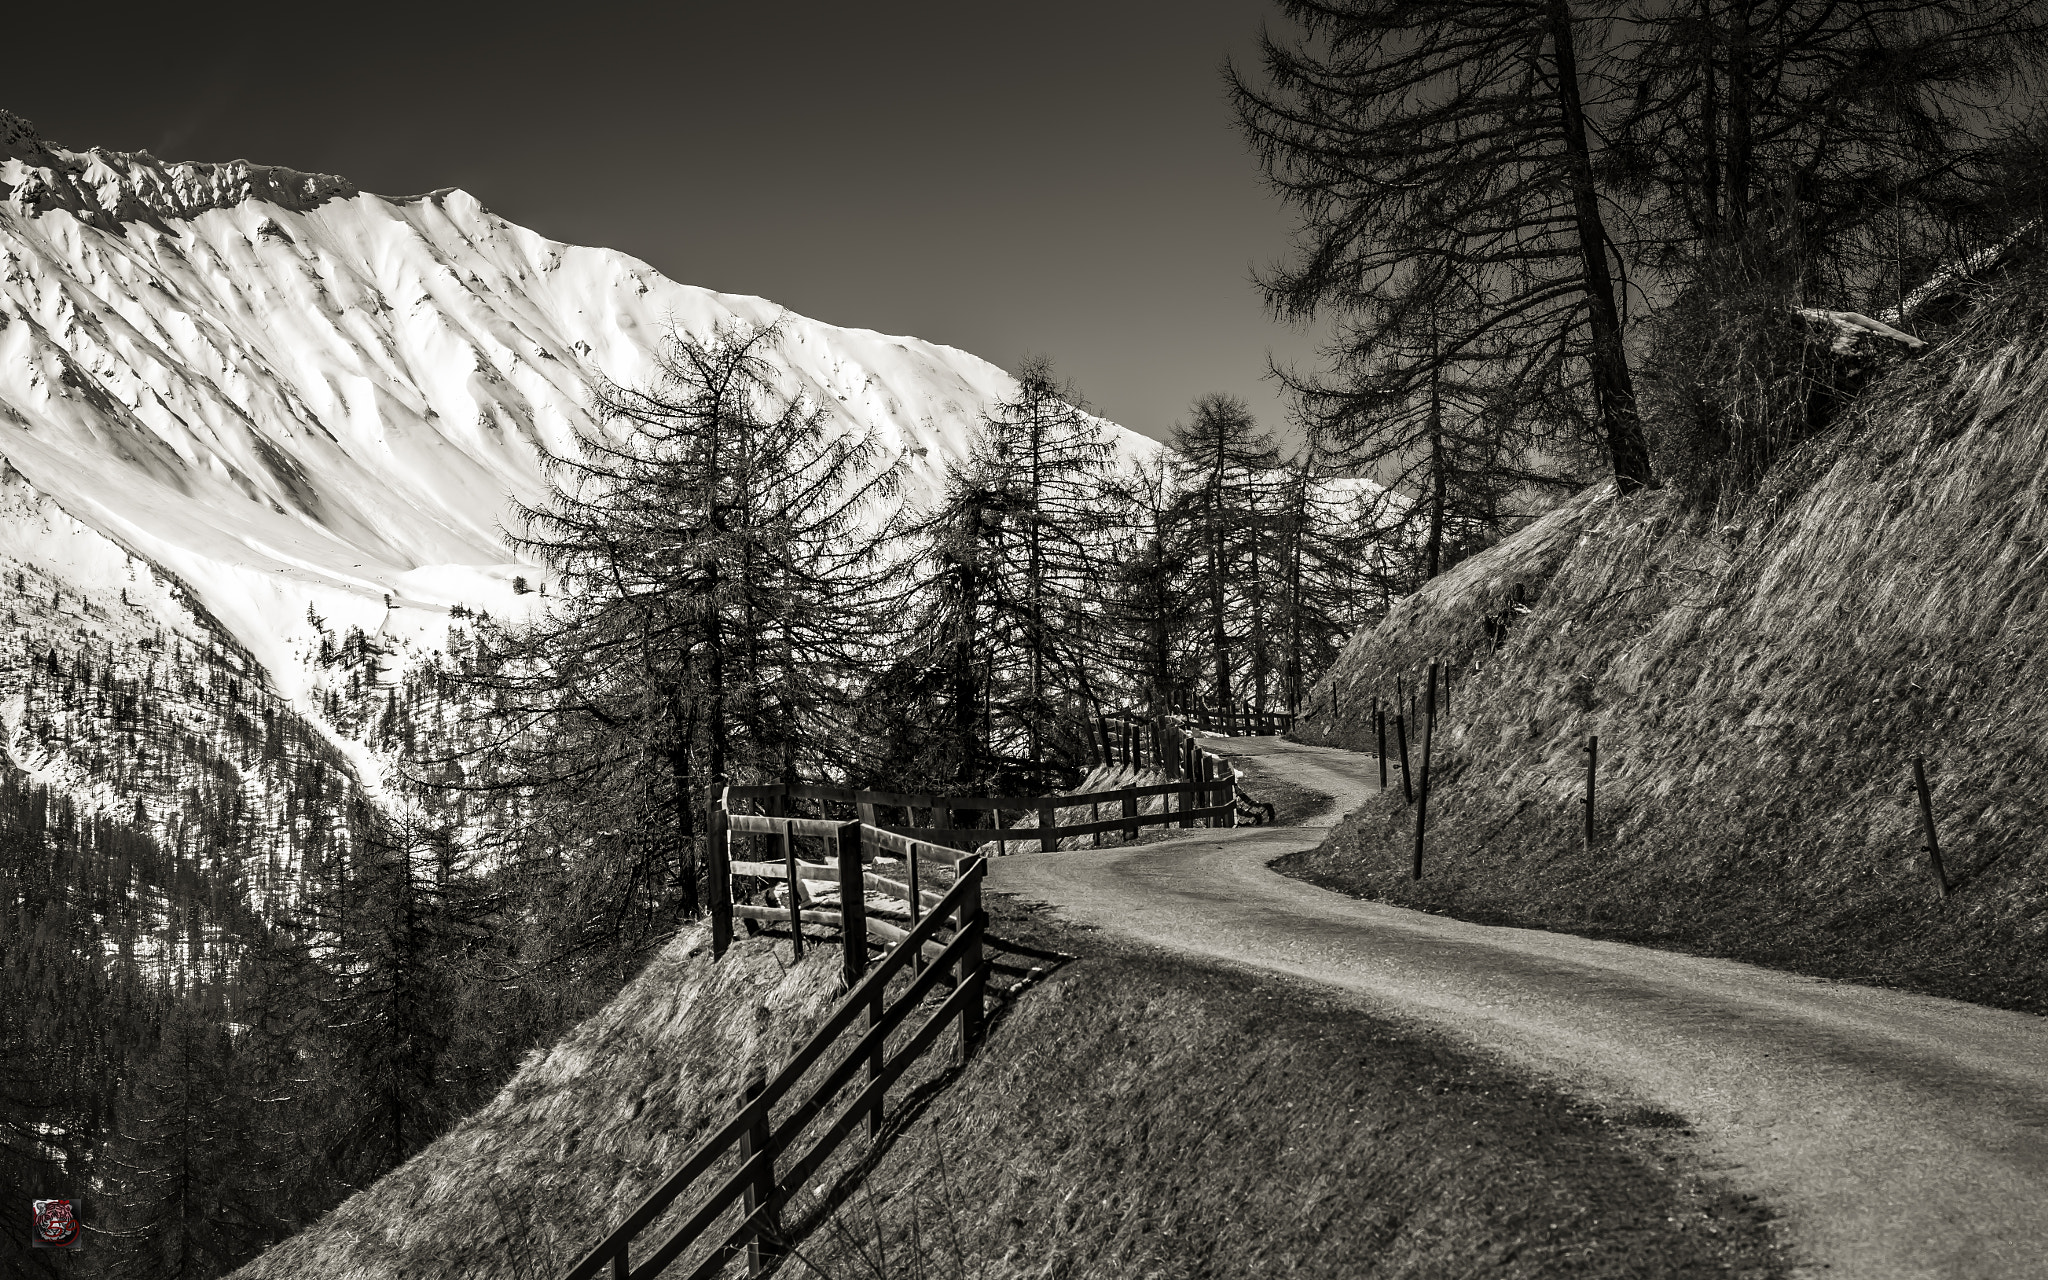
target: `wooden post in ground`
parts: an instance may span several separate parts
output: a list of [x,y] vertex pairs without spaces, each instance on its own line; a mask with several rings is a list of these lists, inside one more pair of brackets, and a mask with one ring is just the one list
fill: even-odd
[[1037,814],[1040,831],[1039,839],[1041,852],[1055,852],[1058,848],[1058,838],[1056,834],[1058,813],[1055,806],[1043,803],[1038,806]]
[[801,892],[791,824],[786,821],[778,838],[782,849],[786,880],[785,891],[792,930],[794,959],[800,961],[804,954],[804,939],[801,916]]
[[985,869],[985,861],[977,856],[962,863],[959,870],[966,883],[956,919],[957,928],[964,934],[971,931],[972,935],[962,948],[956,973],[956,984],[969,990],[960,1012],[960,1031],[955,1062],[964,1064],[973,1046],[980,1039],[985,991],[985,975],[981,961],[981,932],[983,925],[981,884]]
[[1593,734],[1584,750],[1587,757],[1586,793],[1582,802],[1585,809],[1585,848],[1589,852],[1594,848],[1596,835],[1595,795],[1598,755],[1598,736]]
[[1120,799],[1122,816],[1127,820],[1124,834],[1126,842],[1134,842],[1139,839],[1140,825],[1136,820],[1139,814],[1138,800],[1135,787],[1124,787],[1117,793]]
[[1930,793],[1925,776],[1923,757],[1915,756],[1913,760],[1913,772],[1919,803],[1925,840],[1923,848],[1929,855],[1931,868],[1943,898],[1949,898],[1951,887],[1946,875],[1931,809]]
[[729,857],[728,853],[729,835],[725,801],[726,781],[721,776],[711,788],[706,837],[706,858],[711,904],[713,959],[722,958],[732,939],[733,906]]
[[[909,917],[909,927],[914,930],[919,922],[922,911],[918,846],[912,842],[905,855],[905,865],[908,888],[907,898]],[[912,951],[911,964],[913,972],[921,972],[924,967],[923,951],[921,947]]]
[[[772,1161],[764,1159],[762,1166],[745,1187],[743,1209],[748,1217],[774,1198],[775,1188]],[[769,1148],[771,1129],[765,1107],[741,1135],[738,1155],[742,1164]],[[756,1278],[765,1273],[772,1248],[770,1231],[765,1227],[748,1237],[746,1248],[748,1275]],[[757,1064],[743,1091],[744,1102],[751,1105],[765,1089],[765,1070]]]
[[1226,828],[1235,828],[1237,824],[1236,797],[1236,781],[1239,774],[1233,765],[1223,764],[1218,772],[1223,774],[1222,802],[1225,809],[1223,824]]
[[1423,731],[1421,783],[1417,799],[1414,846],[1410,877],[1418,880],[1422,877],[1427,804],[1429,795],[1431,752],[1436,706],[1437,663],[1430,663],[1428,673],[1428,691],[1425,701],[1426,710]]
[[867,942],[864,899],[864,878],[861,859],[862,827],[857,821],[841,825],[835,840],[838,867],[838,878],[843,946],[843,980],[850,991],[865,975],[867,964]]
[[1380,789],[1385,791],[1388,781],[1388,773],[1386,759],[1386,740],[1384,714],[1376,696],[1372,701],[1372,714],[1376,733],[1379,779]]
[[1410,782],[1409,758],[1405,728],[1406,720],[1397,708],[1395,719],[1396,740],[1400,758],[1404,797],[1404,802],[1412,803],[1413,795]]

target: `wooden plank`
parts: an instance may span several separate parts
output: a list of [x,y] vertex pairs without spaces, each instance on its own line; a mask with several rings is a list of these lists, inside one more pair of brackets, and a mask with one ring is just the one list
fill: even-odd
[[[734,906],[733,911],[737,918],[754,919],[773,924],[789,925],[792,911],[783,907],[767,907],[754,904],[741,903]],[[839,912],[804,906],[799,908],[802,920],[805,924],[843,927],[843,919]]]
[[730,828],[734,833],[781,837],[786,831],[797,836],[835,838],[842,823],[830,820],[777,817],[733,813],[730,817]]
[[[788,863],[733,860],[730,864],[732,874],[779,880],[786,878]],[[799,878],[814,881],[833,882],[839,878],[839,869],[836,861],[825,863],[816,863],[798,860],[795,865]]]
[[[969,855],[967,852],[933,842],[920,836],[913,836],[883,828],[867,827],[864,838],[879,848],[906,855],[914,849],[922,855],[929,856],[954,865]],[[990,833],[970,831],[966,834],[985,836]],[[922,833],[925,837],[934,833],[927,829]]]
[[[910,887],[907,883],[872,873],[865,875],[865,881],[868,886],[877,886],[888,889],[898,898],[908,902]],[[921,904],[926,907],[934,906],[942,900],[943,894],[929,890],[921,890],[919,899]]]
[[[870,914],[866,919],[866,925],[870,936],[880,938],[889,943],[900,945],[911,936],[911,932]],[[920,943],[922,955],[935,959],[943,952],[944,944],[936,940]]]

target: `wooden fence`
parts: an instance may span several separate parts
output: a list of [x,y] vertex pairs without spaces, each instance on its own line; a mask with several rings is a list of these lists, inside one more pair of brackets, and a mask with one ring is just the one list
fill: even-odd
[[1298,718],[1296,712],[1261,712],[1247,702],[1236,708],[1214,708],[1200,704],[1174,704],[1168,713],[1146,720],[1124,713],[1099,715],[1088,736],[1091,756],[1103,763],[1142,766],[1150,760],[1162,765],[1170,751],[1169,741],[1186,735],[1181,724],[1200,732],[1230,736],[1272,736],[1290,731]]
[[[985,990],[981,888],[987,862],[978,856],[861,824],[728,813],[722,802],[712,812],[713,891],[730,901],[730,874],[764,875],[768,867],[731,861],[726,850],[732,835],[766,836],[779,842],[785,857],[774,869],[792,885],[808,874],[828,878],[840,886],[837,911],[799,914],[800,894],[785,893],[798,956],[803,953],[805,924],[838,927],[849,996],[772,1080],[750,1081],[742,1107],[614,1229],[564,1273],[561,1280],[588,1280],[608,1271],[611,1280],[650,1280],[695,1251],[695,1266],[676,1274],[707,1280],[743,1253],[751,1276],[772,1269],[786,1245],[780,1227],[782,1209],[864,1120],[871,1135],[881,1128],[886,1090],[951,1027],[957,1027],[956,1060],[963,1061],[980,1034]],[[730,1157],[737,1166],[699,1198],[691,1215],[659,1242],[642,1250],[639,1237]],[[868,914],[867,897],[874,890],[907,895],[908,928]],[[888,1042],[941,982],[951,979],[952,992],[893,1050]],[[953,881],[944,893],[915,892],[920,861],[944,863]],[[908,862],[908,884],[867,871],[861,856],[869,849],[874,859]],[[797,858],[798,838],[822,839],[833,845],[833,856],[812,862]],[[730,941],[733,912],[713,912],[714,950],[721,955]],[[877,938],[890,948],[870,966],[868,939]],[[913,981],[893,994],[888,986],[908,965]],[[739,1221],[726,1228],[719,1224],[737,1202]],[[831,1066],[813,1082],[804,1078],[829,1060]],[[805,1138],[829,1114],[831,1120],[806,1143]]]
[[[973,848],[1024,844],[1050,851],[1068,837],[1114,834],[1133,840],[1144,826],[1237,825],[1236,770],[1163,720],[1156,740],[1169,782],[1064,796],[955,797],[793,784],[722,787],[713,798],[708,846],[714,955],[729,948],[735,920],[786,925],[797,957],[816,944],[806,929],[835,929],[849,995],[774,1078],[750,1081],[741,1107],[618,1225],[561,1275],[561,1280],[652,1280],[681,1261],[690,1280],[707,1280],[744,1253],[752,1277],[773,1269],[786,1249],[781,1211],[864,1120],[870,1136],[880,1133],[888,1088],[951,1027],[957,1027],[956,1061],[964,1061],[981,1032],[986,981],[981,890],[987,863]],[[639,1239],[688,1194],[695,1210],[656,1244]],[[952,991],[892,1050],[889,1041],[944,981]],[[764,886],[762,903],[735,900],[735,879]],[[1058,811],[1086,806],[1091,821],[1061,824]],[[819,806],[821,817],[795,816],[788,811],[805,801]],[[1159,813],[1140,812],[1143,798],[1168,796]],[[1005,814],[1033,815],[1036,827],[1005,825]],[[755,842],[754,857],[736,856],[740,839]],[[723,1167],[730,1171],[706,1192],[697,1189]],[[905,823],[883,823],[884,810],[901,810]],[[849,818],[823,816],[834,804],[852,811]],[[892,994],[889,985],[907,972],[911,981]],[[871,965],[870,941],[887,948]],[[737,1204],[737,1222],[720,1225]]]
[[[1051,852],[1067,837],[1089,837],[1098,846],[1106,834],[1134,841],[1145,826],[1230,827],[1237,825],[1237,772],[1227,761],[1201,748],[1194,738],[1169,723],[1163,727],[1164,753],[1135,746],[1125,758],[1135,768],[1153,767],[1168,775],[1168,782],[1065,795],[1018,797],[949,796],[890,792],[805,784],[769,784],[728,787],[725,794],[733,808],[751,804],[764,817],[786,817],[802,803],[817,804],[823,816],[834,805],[876,829],[962,849],[993,845],[998,857],[1013,852],[1013,845]],[[1089,809],[1086,822],[1060,821],[1061,810]],[[1146,799],[1165,797],[1159,812],[1144,812]],[[1034,825],[1017,825],[1028,816]]]

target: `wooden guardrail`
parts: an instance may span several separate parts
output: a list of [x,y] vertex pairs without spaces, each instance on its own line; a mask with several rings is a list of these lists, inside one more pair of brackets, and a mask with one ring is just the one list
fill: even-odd
[[[838,911],[801,913],[801,891],[785,891],[797,955],[803,955],[805,924],[838,926],[849,996],[773,1078],[749,1081],[739,1112],[697,1145],[681,1166],[560,1278],[586,1280],[608,1271],[611,1280],[651,1280],[695,1252],[695,1266],[675,1274],[707,1280],[744,1252],[750,1276],[770,1270],[786,1247],[780,1225],[782,1209],[865,1119],[871,1135],[880,1131],[887,1089],[952,1026],[958,1027],[956,1059],[963,1061],[981,1032],[985,985],[981,890],[986,859],[860,823],[731,814],[722,794],[711,819],[714,898],[730,904],[729,873],[764,874],[760,865],[731,863],[727,851],[732,834],[776,838],[784,854],[777,869],[795,887],[807,873],[830,879],[839,886]],[[730,1156],[736,1165],[665,1239],[641,1252],[638,1238]],[[866,910],[870,887],[908,894],[907,929],[874,917]],[[950,977],[953,990],[893,1052],[887,1043],[940,983]],[[944,893],[917,893],[920,860],[946,863],[954,881]],[[867,849],[908,863],[908,883],[868,873],[861,860]],[[809,862],[797,858],[798,838],[821,838],[833,844],[834,856]],[[733,913],[713,911],[714,950],[721,956],[730,942]],[[913,980],[893,995],[887,988],[909,964]],[[870,937],[890,946],[877,963],[869,964]],[[813,1083],[804,1078],[829,1058],[833,1064]],[[719,1225],[737,1202],[740,1217],[728,1228]],[[805,1145],[805,1136],[830,1112],[832,1119]]]
[[[730,805],[753,804],[767,817],[782,817],[799,801],[850,808],[859,821],[881,830],[959,847],[993,844],[999,857],[1018,844],[1050,852],[1069,837],[1090,837],[1098,845],[1105,834],[1134,841],[1145,826],[1236,826],[1236,771],[1227,761],[1201,748],[1193,738],[1169,723],[1164,727],[1169,765],[1153,764],[1169,775],[1169,782],[1082,793],[1023,797],[961,796],[891,792],[807,784],[766,784],[728,787],[725,793]],[[1061,810],[1090,809],[1087,822],[1061,822]],[[884,822],[883,809],[902,809],[905,822]],[[1164,796],[1160,810],[1146,813],[1144,800]],[[1030,816],[1035,825],[1022,827],[1006,815]],[[974,814],[974,822],[962,824],[955,815]]]
[[[781,1228],[781,1211],[863,1121],[873,1136],[882,1128],[887,1090],[951,1027],[957,1027],[956,1061],[964,1061],[981,1034],[986,981],[981,890],[987,863],[972,847],[1026,843],[1050,852],[1068,837],[1119,834],[1133,840],[1145,825],[1236,826],[1238,793],[1235,769],[1162,717],[1153,723],[1155,755],[1169,782],[1063,796],[957,797],[799,784],[718,787],[710,816],[708,857],[713,951],[720,958],[731,944],[735,920],[787,925],[798,959],[813,942],[806,929],[836,928],[848,997],[773,1078],[749,1081],[740,1110],[694,1148],[686,1161],[559,1279],[653,1280],[681,1262],[688,1280],[708,1280],[744,1253],[750,1277],[771,1271],[788,1247]],[[699,1197],[689,1216],[651,1248],[639,1239],[672,1208],[725,1165],[726,1176]],[[892,1052],[889,1042],[940,983],[951,980],[952,991]],[[759,881],[781,896],[761,903],[735,901],[734,878]],[[736,837],[769,844],[764,857],[734,857]],[[1061,824],[1060,809],[1090,808],[1089,822]],[[795,816],[786,810],[806,800],[820,806],[820,817]],[[1034,815],[1037,827],[1005,826],[1006,813]],[[883,809],[903,809],[905,824],[881,824]],[[987,815],[990,826],[958,824],[953,815]],[[1141,813],[1144,798],[1168,797],[1158,813]],[[824,815],[835,803],[853,811],[847,820]],[[908,968],[912,980],[892,994],[888,986]],[[887,948],[871,966],[871,941]],[[806,1079],[827,1060],[832,1064],[813,1082]],[[830,848],[807,855],[800,842]],[[775,812],[736,812],[742,804]],[[737,1204],[737,1222],[720,1225]],[[913,825],[921,809],[929,825]],[[1102,820],[1105,804],[1119,811]]]

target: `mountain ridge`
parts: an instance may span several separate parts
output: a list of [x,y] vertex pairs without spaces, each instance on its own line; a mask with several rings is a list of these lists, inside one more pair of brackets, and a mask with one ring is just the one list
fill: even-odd
[[[146,152],[72,151],[47,142],[22,118],[0,111],[0,458],[87,528],[176,580],[259,662],[282,696],[311,712],[319,701],[312,613],[422,650],[440,645],[452,605],[516,612],[515,578],[545,579],[509,549],[501,531],[512,504],[545,499],[542,459],[593,425],[592,384],[648,385],[662,340],[673,329],[699,335],[724,322],[783,324],[782,390],[824,404],[847,432],[870,432],[901,464],[910,501],[936,494],[948,463],[965,455],[981,412],[1016,389],[1008,373],[955,348],[807,320],[764,300],[681,285],[624,253],[557,243],[490,213],[473,195],[454,188],[394,199],[361,191],[346,179],[239,161],[216,165],[160,161]],[[1158,445],[1106,423],[1124,454],[1143,457]]]

